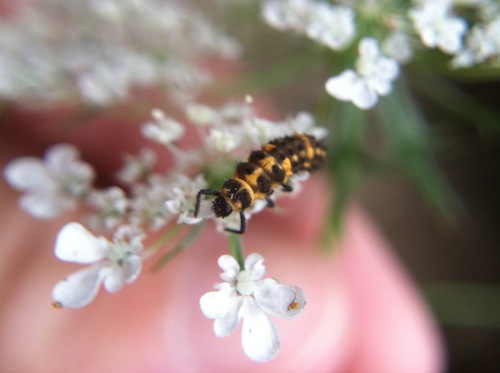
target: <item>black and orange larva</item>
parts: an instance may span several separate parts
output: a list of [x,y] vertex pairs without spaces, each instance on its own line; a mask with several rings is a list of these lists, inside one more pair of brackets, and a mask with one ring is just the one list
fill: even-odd
[[269,207],[274,207],[274,202],[270,197],[274,190],[280,186],[287,192],[292,191],[292,187],[286,183],[292,175],[300,171],[314,171],[324,164],[326,157],[326,151],[322,142],[310,135],[295,134],[274,140],[262,146],[260,150],[251,151],[247,161],[238,163],[232,178],[226,180],[220,191],[209,189],[203,189],[198,192],[194,216],[198,215],[202,195],[211,195],[216,196],[213,202],[212,209],[217,217],[226,217],[233,212],[240,212],[240,229],[226,228],[226,231],[241,234],[245,232],[246,222],[244,212],[255,200],[265,199]]

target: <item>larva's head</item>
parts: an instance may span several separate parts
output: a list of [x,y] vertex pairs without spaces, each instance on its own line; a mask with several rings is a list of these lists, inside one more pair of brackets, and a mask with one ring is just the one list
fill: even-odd
[[232,213],[232,207],[228,204],[224,198],[220,196],[213,200],[213,204],[212,209],[217,217],[226,217]]

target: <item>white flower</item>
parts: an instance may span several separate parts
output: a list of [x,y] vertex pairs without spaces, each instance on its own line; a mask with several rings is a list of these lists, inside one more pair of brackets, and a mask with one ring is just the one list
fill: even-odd
[[334,50],[341,50],[348,46],[352,40],[355,34],[355,24],[354,20],[355,14],[351,8],[339,5],[338,6],[325,3],[318,3],[317,7],[306,30],[306,34],[313,40],[325,45]]
[[193,179],[180,173],[178,176],[174,178],[175,182],[170,186],[169,197],[165,202],[165,206],[168,211],[174,214],[179,214],[177,223],[197,224],[209,215],[211,215],[207,209],[200,212],[197,217],[193,217],[196,201],[196,197],[199,190],[206,187],[206,182],[202,174]]
[[428,47],[432,48],[437,47],[447,54],[456,54],[462,47],[462,37],[468,27],[464,19],[457,17],[451,16],[451,0],[441,0],[437,1],[433,0],[431,1],[425,1],[420,7],[416,7],[409,10],[408,15],[413,22],[415,28],[420,36],[423,43]]
[[103,237],[94,235],[78,223],[70,223],[65,225],[57,235],[55,247],[55,254],[60,260],[91,265],[70,275],[55,285],[52,291],[52,296],[54,300],[54,306],[66,308],[76,308],[85,306],[93,300],[97,294],[101,283],[108,292],[116,292],[126,283],[134,281],[140,273],[142,266],[140,254],[143,249],[142,242],[143,234],[133,227],[129,226],[120,226],[116,232],[112,243]]
[[90,216],[91,221],[90,226],[95,229],[103,228],[107,230],[115,228],[125,217],[129,203],[125,193],[121,188],[114,186],[104,190],[96,190],[91,192],[87,199],[90,206],[97,210],[97,213]]
[[219,337],[227,336],[233,332],[240,320],[243,320],[242,339],[243,350],[250,359],[259,362],[269,361],[275,357],[281,344],[275,327],[269,316],[291,319],[299,315],[305,306],[305,295],[301,289],[294,286],[281,284],[270,278],[263,279],[265,269],[262,256],[253,252],[245,260],[244,269],[241,269],[236,260],[230,255],[224,255],[219,258],[218,265],[223,271],[220,276],[224,282],[215,285],[216,291],[212,291],[205,294],[200,298],[200,306],[203,314],[210,319],[214,319],[214,333]]
[[194,103],[186,104],[185,111],[187,118],[195,124],[201,126],[205,126],[215,122],[217,120],[218,114],[215,109],[209,106],[201,104]]
[[94,177],[94,172],[90,165],[82,162],[79,158],[79,152],[74,146],[67,144],[58,144],[49,148],[46,152],[44,160],[34,157],[21,157],[10,162],[4,170],[4,177],[11,186],[27,193],[20,198],[20,206],[34,217],[43,219],[55,217],[61,212],[74,207],[76,201],[82,198],[89,190]]
[[497,17],[484,26],[476,25],[471,31],[466,40],[466,45],[454,58],[451,63],[453,67],[469,67],[475,64],[482,63],[491,58],[500,57],[500,16]]
[[375,106],[378,101],[378,95],[383,96],[389,94],[392,89],[392,81],[399,75],[399,66],[394,59],[381,55],[377,41],[372,38],[364,38],[360,41],[359,48],[359,57],[356,64],[356,72],[352,70],[346,70],[339,75],[329,78],[325,84],[325,88],[329,94],[338,99],[344,101],[351,101],[358,107],[362,109],[369,109]]
[[223,130],[216,128],[212,128],[206,140],[207,144],[213,149],[222,153],[228,153],[237,148],[240,144],[242,140],[242,133],[237,129],[232,130],[228,129]]
[[400,63],[404,64],[410,61],[412,57],[413,52],[407,36],[404,32],[398,30],[390,33],[383,43],[383,52],[388,56],[393,58]]
[[130,210],[129,219],[131,224],[139,226],[145,225],[149,225],[151,230],[155,231],[166,225],[174,215],[166,208],[165,203],[170,197],[171,181],[167,176],[157,174],[153,174],[148,177],[146,184],[133,184],[132,195],[130,203]]
[[269,25],[281,31],[292,30],[307,35],[309,38],[334,50],[340,50],[345,48],[351,41],[355,34],[354,11],[347,6],[327,4],[327,3],[308,0],[268,0],[263,3],[261,12],[264,19]]
[[121,169],[117,172],[117,176],[118,180],[125,184],[129,185],[144,179],[145,177],[149,175],[157,159],[156,153],[152,150],[148,148],[142,148],[139,155],[135,156],[129,154],[125,154],[124,159],[124,164]]
[[168,145],[178,140],[184,135],[185,129],[183,125],[175,120],[166,116],[160,109],[153,109],[151,114],[153,118],[153,122],[148,122],[142,127],[142,132],[145,137],[164,145]]

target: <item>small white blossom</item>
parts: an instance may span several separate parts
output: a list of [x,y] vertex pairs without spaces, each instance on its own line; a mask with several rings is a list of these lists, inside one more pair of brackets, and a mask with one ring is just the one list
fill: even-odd
[[61,212],[74,207],[76,203],[90,190],[90,186],[94,178],[94,172],[90,165],[83,162],[79,159],[79,153],[76,147],[68,144],[58,144],[47,149],[44,160],[34,157],[21,157],[10,162],[4,169],[4,176],[6,180],[12,187],[25,192],[19,201],[21,207],[35,218],[45,219],[55,217]]
[[412,59],[413,52],[407,36],[404,32],[398,30],[390,33],[383,43],[383,52],[388,56],[393,58],[397,61],[402,64],[408,63]]
[[135,183],[142,180],[150,174],[154,165],[155,165],[157,158],[156,153],[152,150],[148,148],[144,148],[140,151],[139,155],[135,156],[129,154],[125,154],[124,159],[124,164],[120,170],[118,171],[116,175],[119,181],[127,185]]
[[307,36],[313,40],[325,45],[334,50],[341,50],[348,46],[352,40],[355,34],[355,21],[354,23],[355,13],[351,8],[339,5],[333,5],[325,3],[318,3],[316,10],[306,30]]
[[133,185],[132,196],[130,202],[130,207],[129,220],[131,224],[138,226],[143,226],[148,225],[151,230],[155,231],[166,225],[174,215],[172,212],[167,209],[165,202],[172,197],[170,194],[172,183],[171,179],[167,176],[156,174],[152,174],[148,178],[146,183]]
[[272,27],[282,31],[292,30],[306,35],[311,39],[334,50],[342,50],[351,42],[355,34],[354,11],[348,6],[327,4],[328,3],[308,0],[268,0],[263,3],[261,12],[265,21]]
[[154,109],[151,114],[153,118],[153,122],[147,122],[142,129],[142,133],[145,137],[155,141],[163,145],[168,145],[180,139],[185,134],[185,129],[182,124],[172,118],[168,117],[159,109]]
[[462,37],[468,27],[464,19],[452,15],[451,10],[452,0],[427,0],[420,6],[412,8],[408,11],[408,16],[413,22],[415,28],[424,44],[428,47],[433,48],[437,47],[447,54],[456,54],[462,47]]
[[237,130],[230,131],[229,129],[225,130],[214,128],[210,130],[210,131],[208,136],[206,140],[207,144],[213,149],[219,152],[224,153],[228,153],[232,151],[237,148],[240,144],[242,140],[241,132]]
[[167,210],[174,214],[178,214],[178,223],[197,224],[205,218],[208,217],[209,211],[201,211],[196,218],[194,216],[194,212],[196,201],[196,197],[199,190],[206,187],[206,182],[202,174],[193,179],[185,175],[179,174],[175,179],[175,181],[169,190],[169,196],[165,203]]
[[500,16],[497,17],[484,26],[478,25],[474,26],[469,35],[467,36],[465,48],[460,51],[454,58],[451,63],[453,67],[469,67],[475,64],[483,63],[489,59],[500,59]]
[[107,230],[110,230],[114,228],[123,221],[126,215],[127,209],[129,205],[129,201],[124,191],[118,187],[114,186],[104,190],[96,190],[91,192],[87,198],[88,204],[98,212],[89,216],[89,225],[94,229],[99,229],[103,228]]
[[238,262],[231,255],[223,255],[218,260],[218,265],[223,271],[220,276],[224,282],[215,284],[215,290],[204,294],[200,299],[201,312],[209,319],[214,319],[214,332],[216,336],[223,337],[233,333],[241,319],[243,321],[242,336],[242,344],[245,354],[251,359],[258,362],[269,361],[275,357],[279,349],[280,343],[278,334],[274,325],[269,316],[291,319],[299,315],[305,306],[305,296],[302,290],[295,286],[281,284],[270,278],[263,278],[265,271],[262,256],[253,252],[245,259],[244,268],[240,268]]
[[364,38],[360,41],[359,48],[359,57],[356,63],[356,72],[352,70],[346,70],[339,75],[329,78],[325,84],[325,88],[329,94],[338,99],[344,101],[351,101],[358,107],[362,109],[369,109],[375,106],[378,101],[378,96],[388,95],[392,89],[392,82],[399,74],[399,66],[395,60],[381,54],[376,40],[372,38]]
[[196,103],[193,103],[186,105],[185,110],[187,118],[192,122],[197,125],[201,126],[205,126],[215,122],[218,116],[217,112],[211,106]]
[[101,285],[109,292],[115,292],[121,289],[124,284],[133,282],[138,276],[142,267],[142,263],[140,255],[143,248],[142,244],[143,234],[135,228],[128,226],[119,226],[112,243],[102,236],[95,236],[79,223],[67,223],[57,235],[55,247],[55,255],[59,260],[90,265],[70,275],[55,285],[52,291],[55,307],[72,308],[77,308],[85,306],[95,298]]

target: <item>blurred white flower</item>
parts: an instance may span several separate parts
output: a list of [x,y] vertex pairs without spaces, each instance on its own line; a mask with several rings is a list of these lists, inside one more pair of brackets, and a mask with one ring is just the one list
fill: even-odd
[[193,179],[184,175],[180,174],[173,180],[175,180],[170,187],[165,205],[168,211],[178,215],[177,223],[196,224],[212,214],[205,210],[200,212],[197,217],[194,217],[194,212],[197,194],[200,189],[206,188],[206,182],[203,175],[199,175]]
[[74,207],[77,201],[82,199],[89,191],[94,178],[94,172],[91,166],[79,160],[79,153],[76,147],[68,144],[58,144],[47,149],[44,160],[34,157],[21,157],[13,160],[4,168],[4,176],[7,182],[14,188],[24,192],[19,201],[21,207],[34,217],[43,219],[55,217],[61,212]]
[[109,292],[115,292],[121,289],[124,284],[134,281],[138,276],[142,267],[142,263],[140,255],[143,248],[141,241],[145,237],[137,228],[129,226],[122,226],[117,229],[112,243],[102,236],[95,236],[79,223],[67,223],[57,235],[55,246],[55,255],[59,260],[90,265],[70,275],[55,285],[52,291],[52,295],[55,307],[70,308],[77,308],[85,306],[95,298],[101,285]]
[[137,156],[126,154],[124,156],[124,163],[120,170],[117,172],[116,176],[120,182],[129,185],[143,180],[150,174],[157,160],[157,154],[151,149],[147,148],[143,148]]
[[466,39],[465,47],[457,53],[451,63],[455,67],[470,67],[476,64],[484,63],[490,59],[496,59],[498,63],[500,57],[500,15],[485,25],[475,25]]
[[124,191],[115,185],[104,190],[93,190],[87,198],[87,202],[96,212],[91,214],[89,217],[89,226],[94,229],[100,229],[111,230],[123,221],[126,215],[129,204],[129,201]]
[[352,101],[355,105],[361,109],[369,109],[374,107],[378,101],[378,95],[383,96],[389,94],[392,89],[392,82],[399,74],[399,65],[393,58],[387,57],[381,54],[376,40],[372,38],[363,38],[360,42],[358,50],[359,56],[356,62],[356,72],[352,70],[346,70],[339,75],[329,78],[325,84],[325,88],[330,95],[342,101]]
[[155,231],[166,225],[172,218],[174,214],[166,208],[165,203],[170,198],[170,192],[172,181],[168,176],[157,174],[152,174],[147,179],[146,183],[134,184],[132,190],[132,195],[130,199],[130,211],[128,217],[131,224],[138,226],[148,226],[151,230]]
[[415,28],[424,44],[428,47],[433,48],[437,47],[447,54],[456,54],[462,47],[462,38],[467,29],[467,25],[464,19],[451,15],[452,0],[425,0],[421,5],[410,9],[408,12],[408,16],[413,22]]
[[147,138],[166,146],[180,139],[185,134],[185,129],[182,124],[172,118],[168,117],[159,109],[153,109],[152,113],[153,121],[145,123],[142,128],[142,134]]
[[207,137],[206,142],[210,148],[222,153],[228,153],[232,151],[237,148],[240,144],[242,140],[242,132],[238,129],[224,129],[212,128]]
[[245,354],[251,359],[258,362],[269,361],[275,357],[279,349],[280,343],[278,334],[274,325],[269,316],[291,319],[299,315],[305,306],[305,296],[302,290],[295,286],[281,284],[270,278],[263,279],[265,268],[263,264],[263,258],[260,254],[252,253],[245,259],[244,268],[241,268],[235,258],[229,255],[223,255],[218,260],[218,265],[223,271],[220,276],[224,282],[215,284],[216,291],[212,291],[205,294],[200,298],[200,306],[203,314],[210,319],[214,319],[214,332],[216,336],[223,337],[232,333],[236,328],[240,320],[243,320],[242,337],[242,344]]
[[311,39],[334,50],[340,50],[346,47],[353,39],[355,32],[354,12],[351,8],[341,5],[334,5],[324,2],[320,2],[308,0],[268,0],[263,2],[262,8],[261,12],[265,21],[272,27],[282,31],[292,30],[296,32],[305,34]]
[[401,64],[404,64],[410,61],[413,55],[413,51],[409,42],[407,34],[401,31],[397,30],[390,33],[384,41],[382,47],[383,52],[388,56],[393,58]]
[[186,2],[148,0],[92,1],[68,0],[38,0],[19,7],[18,11],[0,19],[0,98],[34,104],[62,103],[80,101],[93,105],[106,106],[128,99],[136,86],[165,88],[171,97],[182,100],[190,97],[211,80],[211,74],[199,65],[199,61],[212,56],[234,58],[240,54],[240,45],[211,23],[206,15]]

